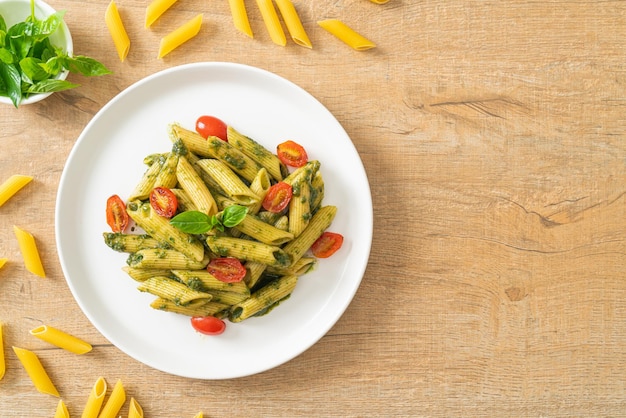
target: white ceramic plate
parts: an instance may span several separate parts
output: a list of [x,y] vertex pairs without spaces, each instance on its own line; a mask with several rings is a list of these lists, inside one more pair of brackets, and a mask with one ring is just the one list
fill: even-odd
[[[208,379],[234,378],[266,371],[296,357],[323,337],[345,311],[360,284],[368,261],[372,237],[373,219],[370,189],[362,163],[348,135],[329,111],[311,95],[291,82],[261,69],[233,63],[196,63],[168,69],[139,81],[118,95],[99,111],[82,132],[70,154],[61,178],[57,199],[55,228],[59,257],[68,284],[78,304],[92,323],[108,340],[130,356],[158,370],[185,377]],[[302,277],[290,298],[266,316],[251,319],[235,324],[228,322],[226,331],[221,336],[206,336],[193,331],[188,317],[155,310],[148,306],[154,297],[136,290],[137,284],[122,271],[127,256],[113,251],[103,243],[102,232],[110,231],[105,218],[106,199],[113,194],[127,197],[144,173],[143,158],[152,153],[169,151],[172,147],[167,135],[167,125],[173,121],[193,130],[196,118],[203,114],[214,115],[270,149],[289,138],[305,146],[310,158],[319,160],[326,185],[325,203],[338,206],[338,213],[330,229],[345,236],[344,246],[330,258],[321,260],[316,270]]]

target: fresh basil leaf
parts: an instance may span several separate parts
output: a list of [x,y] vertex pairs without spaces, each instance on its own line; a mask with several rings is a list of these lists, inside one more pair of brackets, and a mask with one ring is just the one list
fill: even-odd
[[0,48],[0,61],[4,62],[6,64],[13,64],[14,62],[14,57],[13,53],[9,50],[5,48]]
[[31,84],[50,78],[51,74],[46,71],[41,64],[41,60],[32,57],[28,57],[23,59],[18,63],[22,72],[22,78],[27,77]]
[[55,76],[66,68],[65,63],[66,65],[66,58],[64,57],[54,56],[46,61],[41,63],[42,68],[51,75]]
[[14,64],[7,64],[3,62],[0,62],[0,76],[7,90],[7,94],[16,108],[18,107],[22,97],[21,84],[21,77],[19,71]]
[[47,38],[55,32],[62,24],[65,11],[58,11],[51,15],[42,21],[36,21],[33,27],[34,30],[33,35],[37,41],[42,40]]
[[75,73],[79,73],[85,76],[99,76],[109,74],[112,72],[108,69],[101,63],[94,59],[83,56],[75,56],[73,57],[67,57],[67,67],[69,71]]
[[5,32],[6,34],[7,28],[6,23],[3,16],[0,13],[0,31]]
[[50,79],[45,79],[47,80],[42,80],[28,87],[26,91],[28,93],[34,94],[37,93],[45,93],[56,92],[71,89],[79,86],[66,80]]
[[5,47],[6,41],[6,31],[1,29],[0,30],[0,47]]
[[227,227],[233,227],[239,224],[245,217],[248,211],[248,207],[237,205],[231,205],[224,209],[222,213],[221,220],[222,224]]
[[8,42],[10,47],[18,58],[19,59],[25,58],[28,54],[34,43],[33,34],[33,22],[21,22],[12,26],[7,33]]
[[182,231],[191,234],[202,234],[208,231],[214,227],[212,220],[212,217],[204,213],[197,211],[186,211],[177,215],[170,220],[170,224]]

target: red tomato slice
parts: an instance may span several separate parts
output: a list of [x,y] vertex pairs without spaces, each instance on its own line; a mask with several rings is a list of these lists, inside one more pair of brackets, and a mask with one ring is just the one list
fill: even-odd
[[278,213],[285,209],[291,200],[293,192],[292,186],[284,182],[278,182],[270,187],[262,203],[263,208],[272,213]]
[[155,212],[159,215],[164,217],[169,218],[173,217],[177,210],[178,206],[178,202],[176,197],[170,189],[162,187],[155,187],[151,192],[149,197],[151,206]]
[[203,334],[210,335],[218,335],[224,332],[226,325],[222,320],[216,317],[210,316],[204,317],[191,317],[191,323],[192,327],[197,331]]
[[228,142],[227,135],[227,125],[221,120],[213,116],[203,115],[198,118],[196,122],[196,130],[200,135],[206,139],[210,136],[214,136],[219,138],[224,141]]
[[111,228],[113,232],[124,232],[128,226],[129,222],[129,216],[126,210],[126,206],[123,200],[117,195],[113,195],[107,199],[106,213],[107,223]]
[[223,257],[211,260],[207,267],[207,271],[217,279],[223,282],[227,283],[240,282],[246,276],[246,269],[237,258],[229,257]]
[[311,247],[311,250],[314,256],[320,258],[327,258],[334,254],[342,245],[343,241],[343,237],[341,234],[330,232],[324,232],[313,244]]
[[289,140],[282,143],[277,146],[277,155],[283,164],[293,167],[300,167],[304,165],[308,162],[308,157],[306,152],[304,148],[300,145],[293,141]]

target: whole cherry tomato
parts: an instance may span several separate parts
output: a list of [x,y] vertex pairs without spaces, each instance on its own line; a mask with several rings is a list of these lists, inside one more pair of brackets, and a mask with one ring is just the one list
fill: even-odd
[[123,200],[117,195],[112,195],[107,199],[106,212],[106,217],[108,225],[111,227],[112,231],[117,233],[125,231],[128,226],[129,222],[129,216],[126,210],[126,206]]
[[218,335],[224,332],[226,326],[225,322],[216,317],[210,316],[203,317],[197,316],[191,318],[191,324],[194,329],[199,332],[203,334],[210,335]]
[[263,208],[272,213],[278,213],[285,209],[291,200],[293,193],[292,186],[284,182],[278,182],[270,187],[262,203]]
[[178,202],[176,196],[170,189],[162,187],[156,187],[151,191],[149,196],[150,204],[154,211],[159,215],[168,218],[173,217],[177,210],[178,206]]
[[282,143],[277,146],[277,155],[283,164],[293,167],[300,167],[304,165],[308,162],[308,157],[306,152],[304,148],[300,145],[293,141],[289,140]]
[[219,138],[224,141],[228,142],[227,135],[227,125],[223,121],[216,117],[207,115],[203,115],[197,119],[195,129],[200,135],[206,139],[210,136],[214,136]]
[[211,260],[207,266],[207,271],[218,280],[227,283],[239,282],[244,279],[247,271],[246,269],[238,259],[231,257],[223,257]]
[[320,258],[327,258],[334,254],[342,245],[343,241],[343,236],[340,234],[326,231],[315,241],[311,247],[311,250],[314,256]]

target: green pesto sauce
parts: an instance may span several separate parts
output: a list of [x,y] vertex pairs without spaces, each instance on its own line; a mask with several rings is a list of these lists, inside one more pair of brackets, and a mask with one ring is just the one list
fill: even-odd
[[184,144],[182,140],[179,139],[174,142],[172,149],[172,153],[177,154],[175,155],[183,156],[187,155],[189,151],[188,150],[186,146]]
[[197,291],[202,291],[204,288],[203,283],[200,279],[196,277],[191,277],[193,278],[188,279],[186,285],[191,289]]
[[131,266],[137,264],[142,261],[143,257],[143,255],[136,253],[134,253],[129,255],[126,262],[127,262],[127,265]]
[[253,316],[258,317],[263,316],[267,314],[275,308],[281,303],[289,298],[291,296],[290,294],[276,302],[264,308],[258,312],[253,315]]
[[122,234],[120,233],[107,233],[104,238],[105,238],[105,244],[111,248],[112,249],[119,252],[124,252],[125,248],[124,242],[120,238]]
[[291,260],[290,256],[286,253],[282,251],[274,251],[273,255],[277,262],[282,266],[287,266],[291,264]]
[[245,168],[246,164],[243,158],[236,156],[231,155],[233,154],[227,153],[223,156],[224,161],[230,165],[231,166],[239,170],[241,170]]

